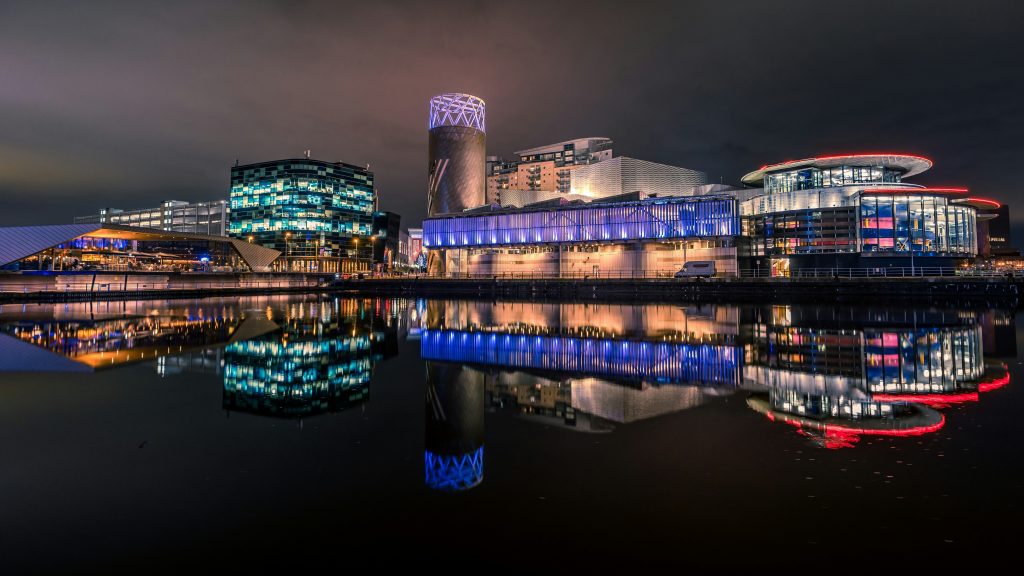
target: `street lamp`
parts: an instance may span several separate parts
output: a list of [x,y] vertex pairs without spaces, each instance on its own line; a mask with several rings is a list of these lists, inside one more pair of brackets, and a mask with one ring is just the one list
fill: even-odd
[[292,233],[287,231],[285,235],[286,245],[286,258],[288,270],[291,271],[292,267],[292,262],[290,258],[290,240]]

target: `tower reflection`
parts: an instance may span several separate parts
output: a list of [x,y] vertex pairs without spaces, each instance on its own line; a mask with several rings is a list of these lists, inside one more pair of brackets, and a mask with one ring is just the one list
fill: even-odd
[[426,424],[424,464],[425,468],[425,482],[428,488],[444,491],[458,491],[470,489],[480,484],[483,479],[484,433],[484,397],[485,385],[483,373],[457,364],[450,364],[427,361],[426,366]]

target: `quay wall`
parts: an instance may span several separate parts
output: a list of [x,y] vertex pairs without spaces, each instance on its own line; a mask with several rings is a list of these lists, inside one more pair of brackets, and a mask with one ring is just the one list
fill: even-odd
[[193,298],[239,294],[324,292],[348,295],[488,299],[642,301],[658,302],[693,301],[798,303],[805,302],[900,302],[908,304],[971,303],[975,305],[1017,306],[1024,279],[952,277],[939,278],[793,278],[639,279],[444,279],[420,277],[371,278],[334,281],[333,275],[323,276],[303,274],[238,274],[52,273],[48,274],[0,274],[0,302],[60,302],[165,298]]

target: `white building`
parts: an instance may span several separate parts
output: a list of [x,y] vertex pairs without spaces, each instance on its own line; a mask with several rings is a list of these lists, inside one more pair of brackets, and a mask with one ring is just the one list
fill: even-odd
[[700,171],[621,156],[590,165],[582,166],[573,171],[570,192],[571,194],[589,198],[602,198],[640,191],[649,196],[673,196],[688,195],[693,187],[707,184],[707,175]]
[[124,210],[113,208],[101,208],[98,214],[75,217],[74,223],[98,223],[157,229],[167,231],[226,236],[229,210],[226,200],[193,203],[182,201],[168,200],[153,208],[130,210]]

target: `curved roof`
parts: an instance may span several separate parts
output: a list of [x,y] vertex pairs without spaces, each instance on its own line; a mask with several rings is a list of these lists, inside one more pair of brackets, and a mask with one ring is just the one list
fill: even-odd
[[862,195],[918,194],[944,196],[949,198],[951,202],[968,205],[979,210],[994,210],[1001,207],[1001,203],[992,199],[969,196],[969,189],[963,188],[917,187],[918,188],[904,187],[881,186],[877,187],[867,187],[860,191]]
[[808,167],[824,168],[840,166],[883,166],[901,170],[904,177],[910,177],[928,170],[934,164],[931,160],[920,156],[888,153],[871,153],[867,154],[852,154],[818,157],[799,160],[792,160],[764,166],[743,176],[741,180],[744,184],[753,185],[762,183],[766,174]]
[[282,252],[231,237],[167,231],[155,229],[96,223],[87,224],[74,224],[14,227],[0,228],[0,266],[12,263],[47,249],[83,236],[132,240],[200,240],[230,243],[252,271],[268,271],[270,265]]

